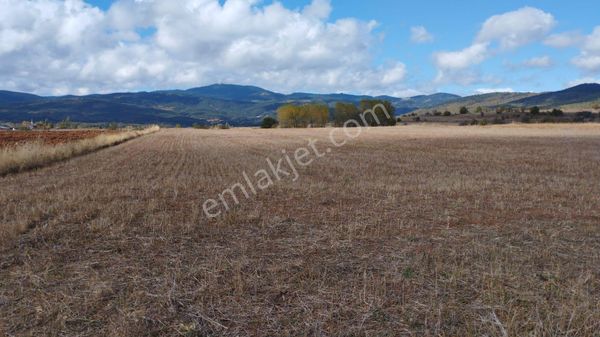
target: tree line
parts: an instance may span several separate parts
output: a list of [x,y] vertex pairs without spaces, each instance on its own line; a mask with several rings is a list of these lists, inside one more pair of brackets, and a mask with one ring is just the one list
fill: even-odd
[[[365,126],[391,126],[396,124],[395,113],[395,109],[389,101],[379,100],[361,100],[359,104],[340,102],[336,103],[334,109],[330,114],[330,107],[324,104],[307,104],[301,105],[287,104],[280,107],[277,111],[278,122],[280,127],[289,128],[323,127],[332,122],[332,124],[339,127],[346,126],[352,127]],[[270,120],[262,124],[264,128],[272,127],[277,125]]]

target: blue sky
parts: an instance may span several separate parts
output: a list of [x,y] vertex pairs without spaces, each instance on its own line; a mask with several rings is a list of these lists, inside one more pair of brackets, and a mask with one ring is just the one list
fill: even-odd
[[[48,1],[56,3],[54,7],[35,1],[14,3],[8,12],[21,5],[25,11],[36,9],[52,11],[61,20],[54,25],[44,22],[48,31],[57,30],[57,41],[44,41],[46,50],[31,39],[19,44],[0,46],[0,61],[18,63],[22,68],[12,72],[0,66],[0,87],[43,93],[81,93],[126,90],[148,90],[203,85],[215,82],[231,82],[259,85],[275,91],[343,92],[400,95],[439,92],[451,92],[463,95],[492,91],[547,91],[560,89],[582,82],[597,81],[600,76],[600,27],[600,3],[596,1],[463,1],[457,2],[424,0],[407,2],[384,0],[361,1],[353,0],[284,0],[275,5],[270,1],[234,0],[182,0],[178,2],[163,0],[88,0]],[[50,74],[48,68],[30,69],[18,52],[41,54],[63,71]],[[17,36],[22,23],[0,25],[6,36]],[[260,29],[261,19],[269,27],[268,31]],[[34,36],[44,37],[45,32],[30,32]],[[246,32],[235,24],[250,26]]]

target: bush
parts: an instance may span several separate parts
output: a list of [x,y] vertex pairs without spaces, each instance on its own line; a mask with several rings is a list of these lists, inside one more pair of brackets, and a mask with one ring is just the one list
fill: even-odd
[[443,114],[443,116],[450,116],[453,114],[449,111],[445,111]]
[[480,122],[476,119],[472,120],[470,124],[473,125],[478,125],[479,123]]
[[195,123],[192,126],[192,128],[197,129],[208,129],[209,127],[207,125]]
[[536,106],[535,106],[530,109],[530,113],[533,115],[538,115],[540,112],[540,108]]
[[541,123],[554,123],[557,121],[553,118],[549,117],[544,117],[541,121]]
[[576,113],[576,117],[580,117],[586,119],[593,119],[594,117],[592,112],[588,111],[581,111],[583,112],[578,112]]
[[70,117],[67,117],[59,123],[58,126],[59,129],[70,129],[74,128],[74,124],[71,122]]
[[459,126],[468,126],[470,123],[467,121],[461,121],[459,124]]
[[438,111],[434,111],[434,116],[441,116],[442,114],[442,112]]
[[520,122],[523,123],[530,123],[531,121],[531,117],[528,115],[524,115],[520,117]]
[[264,118],[261,124],[261,128],[265,129],[274,128],[276,125],[277,127],[278,122],[275,118],[268,116]]
[[505,122],[503,118],[499,118],[497,117],[493,119],[491,123],[497,125],[501,124],[505,124]]
[[463,106],[464,107],[461,107],[459,112],[461,113],[459,114],[468,114],[469,112],[468,108]]
[[551,111],[551,115],[557,117],[563,116],[564,114],[564,112],[562,110],[558,109],[554,109]]
[[488,121],[484,119],[485,120],[481,120],[479,123],[479,125],[484,126],[488,125],[489,123]]

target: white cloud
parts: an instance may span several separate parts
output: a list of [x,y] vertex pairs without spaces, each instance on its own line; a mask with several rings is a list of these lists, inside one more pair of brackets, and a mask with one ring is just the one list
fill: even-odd
[[542,56],[540,57],[534,57],[523,62],[523,66],[527,67],[540,68],[544,68],[551,67],[553,64],[552,59],[548,56]]
[[525,7],[518,10],[490,17],[483,25],[476,39],[478,43],[487,42],[498,41],[502,49],[513,49],[541,39],[546,36],[556,23],[554,17],[550,14],[536,8],[529,7]]
[[[529,7],[525,7],[520,9],[491,17],[485,21],[471,46],[458,51],[447,51],[437,52],[433,54],[434,63],[438,70],[438,74],[435,80],[436,83],[451,82],[466,85],[484,81],[485,77],[478,74],[472,67],[481,63],[498,52],[493,47],[497,42],[500,46],[500,51],[504,51],[522,46],[544,38],[555,24],[554,16],[539,9]],[[545,60],[540,59],[532,61],[542,64]]]
[[578,32],[564,32],[562,33],[554,34],[549,36],[544,40],[544,44],[556,48],[565,48],[580,45],[584,41],[584,37]]
[[421,43],[419,44],[433,42],[434,38],[432,34],[428,32],[428,31],[425,27],[421,26],[416,26],[411,28],[411,41],[415,43]]
[[581,53],[576,57],[572,60],[573,64],[582,70],[589,73],[596,73],[600,72],[600,26],[597,26],[591,34],[585,37],[584,41],[581,48]]
[[310,17],[314,17],[320,19],[324,19],[328,18],[332,10],[332,8],[329,0],[314,0],[313,2],[305,7],[303,11],[303,14]]
[[434,55],[435,62],[438,68],[446,70],[464,69],[480,63],[486,59],[488,51],[488,43],[478,43],[459,51],[443,52],[439,52]]
[[455,82],[463,84],[470,84],[479,81],[479,76],[468,69],[473,66],[479,64],[485,60],[488,56],[488,43],[478,43],[459,51],[448,51],[438,52],[433,55],[434,62],[438,70],[438,74],[435,82],[441,83],[446,82]]
[[475,90],[475,93],[478,94],[501,93],[512,93],[515,91],[511,88],[480,88]]
[[[330,21],[331,5],[329,0],[314,0],[303,9],[291,10],[276,2],[265,4],[257,0],[180,0],[117,0],[107,12],[91,6],[80,0],[0,0],[0,87],[42,93],[72,93],[186,87],[222,82],[260,85],[277,91],[311,90],[318,91],[377,92],[403,90],[406,67],[400,61],[391,61],[386,66],[372,67],[373,48],[380,42],[374,30],[377,23],[348,18]],[[148,36],[137,32],[148,28],[155,32]]]

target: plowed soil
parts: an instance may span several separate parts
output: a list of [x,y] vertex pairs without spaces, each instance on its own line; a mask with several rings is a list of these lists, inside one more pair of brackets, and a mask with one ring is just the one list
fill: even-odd
[[77,140],[95,137],[107,131],[103,130],[72,130],[64,131],[0,131],[0,148],[31,142],[42,142],[46,144],[56,144],[65,143]]

